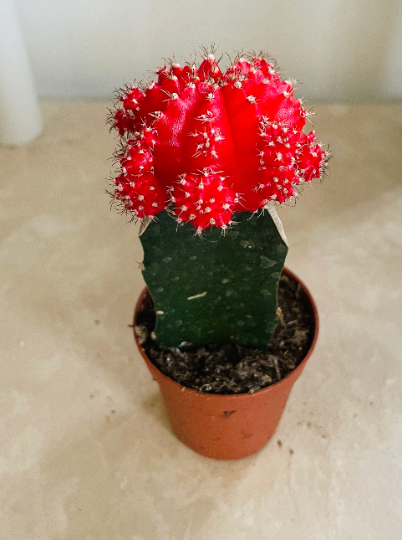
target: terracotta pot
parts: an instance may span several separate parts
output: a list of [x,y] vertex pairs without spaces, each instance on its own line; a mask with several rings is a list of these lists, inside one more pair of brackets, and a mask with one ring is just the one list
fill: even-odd
[[[299,283],[304,290],[310,305],[313,323],[313,335],[310,348],[301,363],[281,381],[251,394],[218,395],[200,392],[182,386],[163,374],[149,359],[135,336],[136,343],[154,379],[159,384],[174,432],[182,442],[195,451],[205,456],[217,459],[236,459],[245,457],[261,449],[274,434],[283,412],[291,389],[303,370],[314,349],[318,336],[319,321],[315,303],[307,287],[289,270],[285,268],[284,272]],[[134,316],[134,324],[136,323],[137,315],[140,306],[148,294],[146,287],[138,299]]]

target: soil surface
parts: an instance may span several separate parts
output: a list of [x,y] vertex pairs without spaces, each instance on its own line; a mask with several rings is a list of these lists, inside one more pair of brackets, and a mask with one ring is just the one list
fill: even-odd
[[189,351],[183,351],[176,348],[160,349],[150,336],[155,324],[155,313],[151,297],[147,296],[142,304],[137,317],[137,323],[134,329],[138,339],[150,360],[166,375],[183,386],[207,393],[222,394],[251,393],[277,382],[290,373],[304,358],[310,346],[313,335],[313,322],[310,305],[302,288],[289,276],[282,274],[279,285],[278,296],[278,313],[280,320],[274,334],[269,342],[267,351],[246,348],[235,344],[203,347]]

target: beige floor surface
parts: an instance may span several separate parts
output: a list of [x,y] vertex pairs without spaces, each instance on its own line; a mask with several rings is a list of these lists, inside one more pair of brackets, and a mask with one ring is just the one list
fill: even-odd
[[105,127],[106,103],[44,102],[45,132],[27,147],[0,149],[0,305],[0,540],[397,540],[401,538],[400,500],[401,412],[400,347],[400,106],[318,106],[314,123],[320,138],[330,143],[334,155],[330,178],[305,190],[296,207],[279,211],[291,246],[287,265],[304,279],[316,298],[321,318],[321,334],[316,351],[292,393],[286,411],[274,439],[257,455],[235,462],[219,462],[199,456],[181,444],[172,433],[157,389],[134,347],[130,324],[135,300],[143,284],[137,263],[142,259],[137,227],[109,209],[105,179],[113,168],[108,160],[115,143]]

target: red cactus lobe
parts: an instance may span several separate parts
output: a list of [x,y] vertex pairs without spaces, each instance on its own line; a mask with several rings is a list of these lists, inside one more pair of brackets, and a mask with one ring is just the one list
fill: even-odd
[[213,81],[218,81],[222,79],[222,73],[216,60],[213,54],[208,54],[204,59],[200,65],[197,71],[198,76],[202,82],[209,79],[215,80]]
[[138,176],[134,176],[127,174],[123,174],[116,178],[116,184],[115,197],[118,201],[122,202],[126,210],[132,211],[136,218],[142,219],[147,216],[154,216],[159,212],[163,210],[166,205],[166,192],[152,173],[148,172]]
[[134,111],[138,111],[142,100],[144,95],[137,87],[133,87],[128,90],[127,94],[123,98],[123,107],[126,111],[130,110]]
[[118,132],[120,136],[124,136],[125,134],[134,130],[136,122],[134,117],[128,113],[125,109],[118,109],[114,115],[113,122],[113,126]]
[[136,124],[138,120],[138,113],[140,109],[140,105],[145,95],[135,86],[131,87],[127,87],[123,90],[121,92],[119,96],[119,102],[122,103],[122,108],[116,110],[113,119],[113,127],[118,130],[120,136],[123,136],[127,133],[135,131]]
[[191,67],[187,65],[186,64],[183,68],[180,64],[176,63],[173,63],[171,69],[171,73],[184,83],[189,81],[189,79],[194,73]]
[[196,171],[210,167],[217,171],[224,171],[230,177],[233,184],[238,175],[238,168],[235,150],[222,92],[219,88],[209,88],[206,92],[203,100],[191,128],[190,134],[184,156],[188,169]]
[[289,128],[286,124],[266,122],[261,122],[260,140],[258,145],[259,151],[261,169],[268,167],[281,167],[291,164],[297,149],[296,145],[299,141],[298,132]]
[[144,128],[140,133],[140,140],[142,144],[150,148],[153,148],[156,142],[157,134],[156,130],[151,127],[144,127]]
[[307,114],[299,100],[294,98],[292,81],[281,81],[274,65],[260,55],[237,59],[223,74],[214,56],[206,52],[199,66],[174,63],[157,71],[158,80],[147,85],[143,90],[133,87],[126,89],[119,100],[120,107],[113,116],[113,125],[123,138],[124,150],[119,156],[120,170],[116,181],[115,198],[137,217],[153,216],[170,204],[179,222],[189,221],[199,231],[212,226],[227,227],[233,211],[257,211],[273,201],[282,203],[294,195],[297,184],[321,177],[328,155],[316,141],[314,131],[307,134],[302,132]]
[[195,226],[197,230],[202,230],[212,226],[216,226],[225,227],[230,221],[235,204],[236,196],[234,192],[227,186],[225,177],[206,171],[201,174],[183,174],[171,189],[171,200],[174,205],[174,211],[179,222],[185,221],[189,221]]
[[[239,81],[236,87],[236,83],[227,85],[222,90],[226,107],[237,159],[239,174],[234,186],[236,191],[243,194],[248,191],[248,187],[253,185],[253,180],[258,172],[259,166],[259,162],[257,152],[257,145],[259,138],[259,120],[261,116],[261,112],[257,103],[253,96],[247,94]],[[247,210],[247,201],[246,207],[240,208],[236,208],[236,211],[243,211]]]
[[151,150],[147,146],[142,144],[139,142],[131,145],[128,145],[125,157],[122,158],[121,161],[122,170],[133,176],[136,175],[142,174],[152,169],[153,165],[153,156]]
[[322,172],[324,153],[322,150],[320,145],[312,143],[303,147],[298,157],[297,162],[298,167],[301,175],[304,181],[310,181],[314,178],[317,178],[321,176]]
[[164,92],[161,86],[153,82],[146,88],[144,93],[144,97],[141,103],[141,106],[138,114],[139,122],[151,123],[166,107],[168,100],[168,94]]
[[190,139],[189,135],[194,116],[198,110],[202,98],[196,88],[185,88],[180,95],[173,96],[167,102],[165,110],[153,121],[153,126],[157,134],[157,143],[154,148],[155,170],[156,174],[163,184],[167,186],[172,184],[178,175],[188,170],[184,157],[185,148]]
[[169,76],[169,71],[166,66],[164,66],[155,71],[155,74],[158,76],[157,81],[158,85],[162,85],[165,79],[167,79]]
[[293,185],[299,182],[296,172],[292,165],[288,165],[280,168],[267,168],[262,171],[259,179],[260,183],[256,187],[256,193],[259,197],[258,203],[260,208],[266,206],[267,203],[271,201],[282,203],[294,194],[294,190]]
[[177,96],[180,94],[182,87],[180,84],[178,77],[171,73],[170,77],[166,78],[163,83],[162,86],[162,91],[164,91],[165,92],[167,97],[172,97],[175,93]]

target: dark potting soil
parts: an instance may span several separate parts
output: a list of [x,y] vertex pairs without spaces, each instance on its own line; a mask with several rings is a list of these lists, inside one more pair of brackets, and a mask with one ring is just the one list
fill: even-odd
[[155,324],[155,313],[152,300],[148,295],[143,302],[137,316],[137,323],[134,329],[138,339],[150,360],[166,375],[183,386],[200,391],[217,394],[251,393],[277,382],[290,373],[304,358],[310,346],[313,336],[313,323],[310,305],[304,292],[297,282],[288,275],[282,274],[278,288],[279,323],[268,345],[267,351],[246,348],[235,344],[203,347],[189,351],[183,351],[176,348],[160,349],[150,336]]

